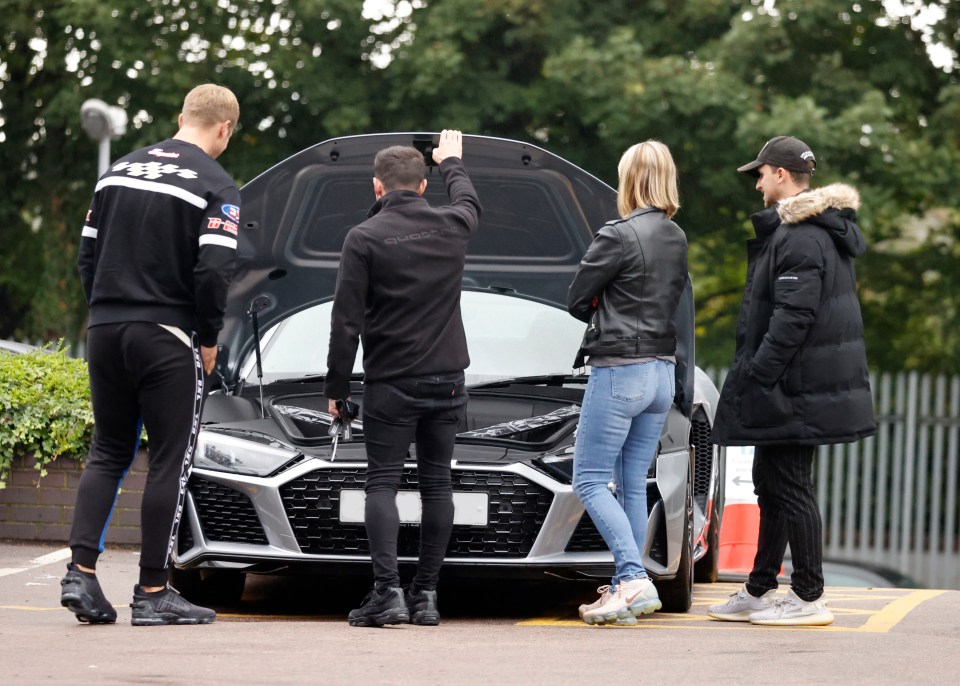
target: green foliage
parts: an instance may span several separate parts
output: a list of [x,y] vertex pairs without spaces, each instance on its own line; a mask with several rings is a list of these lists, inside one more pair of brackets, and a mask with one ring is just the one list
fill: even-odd
[[[960,374],[955,303],[960,301],[960,285],[953,275],[960,230],[953,208],[959,207],[960,119],[960,3],[943,0],[891,3],[880,0],[604,0],[424,0],[359,3],[354,0],[112,0],[0,0],[0,246],[0,337],[80,339],[86,313],[75,270],[77,241],[96,174],[96,145],[79,129],[79,104],[92,96],[125,108],[132,119],[126,135],[111,144],[114,157],[172,134],[183,95],[195,84],[212,80],[234,89],[241,104],[241,124],[221,162],[242,183],[291,154],[328,138],[364,132],[452,128],[541,144],[614,185],[620,153],[636,141],[656,137],[671,147],[680,175],[682,209],[676,218],[689,236],[698,310],[698,361],[704,366],[728,366],[742,287],[750,213],[761,208],[751,178],[734,172],[773,135],[787,134],[806,139],[818,156],[815,185],[841,180],[859,188],[863,202],[860,217],[870,251],[857,262],[871,365]],[[950,55],[948,67],[935,64],[926,47],[931,40]],[[913,21],[932,8],[929,31]],[[894,5],[906,8],[907,17],[889,15]]]
[[90,399],[87,366],[83,360],[69,358],[61,340],[56,349],[44,349],[17,355],[0,352],[0,490],[5,487],[12,461],[15,457],[33,454],[40,478],[46,475],[46,466],[62,456],[83,460],[91,440],[94,422]]

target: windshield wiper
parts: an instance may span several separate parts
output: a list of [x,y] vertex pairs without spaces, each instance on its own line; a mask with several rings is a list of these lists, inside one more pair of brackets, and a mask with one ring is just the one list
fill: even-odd
[[[272,380],[269,382],[270,384],[283,383],[309,383],[325,379],[326,375],[325,373],[318,373],[314,374],[306,374],[295,377],[289,377]],[[362,381],[364,377],[363,373],[355,373],[350,376],[351,381]]]
[[573,378],[571,374],[566,373],[512,377],[486,382],[481,382],[470,387],[475,388],[495,388],[521,384],[526,385],[535,384],[533,385],[543,384],[549,386],[553,386],[562,385]]
[[319,374],[307,374],[300,376],[276,379],[269,381],[269,384],[286,383],[302,383],[311,382],[324,379],[326,375],[317,373]]

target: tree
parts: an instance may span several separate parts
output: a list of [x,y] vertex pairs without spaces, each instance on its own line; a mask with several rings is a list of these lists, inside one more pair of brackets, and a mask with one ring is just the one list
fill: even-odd
[[78,127],[80,103],[92,96],[126,108],[132,118],[128,133],[113,144],[114,156],[174,134],[183,97],[193,85],[213,80],[233,89],[241,103],[241,127],[223,160],[241,183],[301,147],[369,123],[370,101],[378,90],[372,82],[363,89],[350,87],[372,69],[362,58],[368,25],[351,1],[267,3],[249,1],[227,4],[214,0],[118,1],[106,4],[94,0],[54,1],[0,0],[5,23],[0,30],[0,182],[7,191],[0,201],[0,234],[4,248],[0,261],[0,336],[80,340],[85,312],[75,266],[79,230],[96,178],[96,146]]
[[[84,312],[73,267],[79,222],[94,183],[94,145],[77,128],[79,103],[91,96],[128,108],[133,126],[113,151],[129,150],[172,133],[182,96],[195,83],[210,80],[232,87],[241,101],[241,127],[222,161],[241,183],[297,150],[333,136],[370,131],[460,129],[541,144],[613,184],[618,156],[632,142],[655,137],[669,145],[679,166],[682,207],[677,219],[688,233],[698,309],[698,355],[701,366],[729,364],[745,266],[744,242],[753,234],[748,217],[760,204],[750,179],[735,172],[771,136],[787,132],[810,142],[819,161],[816,185],[841,180],[857,186],[864,200],[860,219],[872,249],[858,263],[870,361],[880,368],[959,372],[957,282],[953,274],[958,234],[960,136],[957,132],[960,98],[956,75],[960,11],[948,1],[908,3],[908,17],[892,17],[881,0],[607,0],[399,0],[361,6],[353,0],[168,0],[97,2],[0,0],[7,21],[0,30],[0,175],[8,192],[1,200],[0,335],[79,336]],[[952,59],[950,65],[934,64],[928,47],[939,40]],[[916,22],[927,5],[941,12],[930,28]]]

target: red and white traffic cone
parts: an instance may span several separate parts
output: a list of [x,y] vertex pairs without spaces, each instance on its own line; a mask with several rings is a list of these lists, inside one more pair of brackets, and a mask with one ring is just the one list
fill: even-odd
[[760,514],[752,479],[753,447],[730,446],[726,448],[726,468],[725,497],[721,529],[719,537],[718,570],[719,574],[749,574],[752,569],[757,550]]

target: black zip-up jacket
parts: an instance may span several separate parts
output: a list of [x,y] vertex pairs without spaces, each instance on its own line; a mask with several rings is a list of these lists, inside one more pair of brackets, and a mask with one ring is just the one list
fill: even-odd
[[481,205],[460,158],[448,157],[439,166],[452,204],[434,208],[414,191],[399,190],[385,194],[370,210],[367,220],[348,231],[341,255],[332,313],[325,393],[328,398],[341,399],[350,395],[350,377],[361,338],[365,382],[462,371],[470,364],[460,309],[460,296],[468,242],[479,221]]
[[747,278],[738,325],[734,360],[722,388],[715,421],[714,439],[719,445],[826,444],[851,442],[873,434],[876,429],[853,259],[866,251],[864,238],[854,219],[860,200],[855,188],[838,183],[790,197],[752,217],[757,238],[748,242]]
[[89,326],[134,321],[158,323],[197,333],[200,345],[214,347],[222,325],[228,287],[234,271],[239,224],[240,198],[238,187],[219,164],[196,145],[180,140],[171,139],[137,150],[114,162],[98,182],[82,232],[78,261],[83,290],[89,306]]
[[574,366],[582,367],[585,355],[637,357],[675,354],[677,347],[675,317],[679,301],[687,281],[687,242],[684,232],[658,208],[639,208],[625,218],[608,222],[598,232],[583,258],[568,292],[568,311],[575,317],[589,324]]

